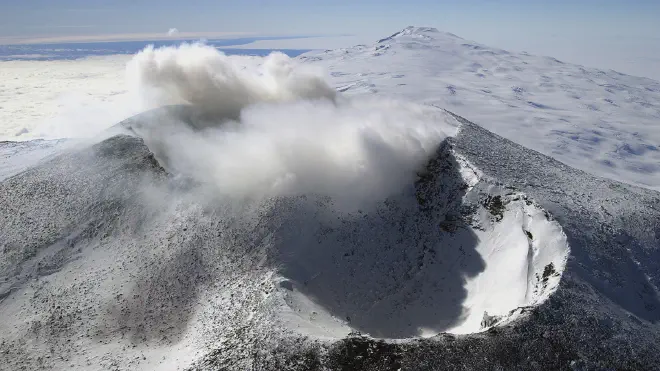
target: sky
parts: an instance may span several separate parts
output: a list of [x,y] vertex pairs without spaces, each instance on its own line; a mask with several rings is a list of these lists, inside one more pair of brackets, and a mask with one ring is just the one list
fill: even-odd
[[[326,35],[318,41],[317,48],[330,48],[374,41],[410,25],[435,27],[490,46],[551,56],[571,62],[646,76],[660,74],[656,65],[660,65],[660,1],[656,0],[408,0],[195,0],[188,1],[172,0],[0,0],[0,43],[14,43],[46,38],[63,40],[119,38],[123,39],[164,38],[170,29],[175,28],[177,37],[229,37],[237,35]],[[302,48],[308,48],[314,40],[300,40]],[[351,34],[333,39],[326,36]]]

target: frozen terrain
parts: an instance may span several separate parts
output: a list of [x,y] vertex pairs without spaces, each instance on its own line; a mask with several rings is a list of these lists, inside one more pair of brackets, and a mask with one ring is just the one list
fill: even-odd
[[[553,91],[553,110],[539,100],[541,88],[531,83],[504,100],[517,106],[505,110],[476,99],[503,93],[503,78],[487,69],[472,77],[463,69],[469,57],[483,65],[512,55],[488,49],[433,29],[410,27],[374,45],[302,56],[303,64],[277,53],[266,58],[228,57],[203,44],[142,51],[127,64],[127,93],[117,94],[142,112],[108,128],[102,123],[88,140],[1,142],[0,226],[0,369],[173,370],[244,370],[627,369],[655,369],[660,361],[660,192],[598,177],[565,164],[575,160],[575,152],[541,154],[486,130],[503,131],[521,142],[523,132],[549,133],[558,126],[526,126],[515,114],[533,118],[539,109],[551,123],[559,112],[571,112],[562,92]],[[653,109],[637,110],[632,102],[602,119],[635,113],[651,142]],[[593,172],[638,183],[639,172],[623,167],[612,175],[595,166],[596,158],[575,163]],[[548,74],[580,69],[538,57],[516,56]],[[622,75],[633,92],[654,99],[656,82]],[[571,117],[575,126],[586,129],[601,111],[589,110]],[[653,162],[658,151],[649,149],[618,163]],[[502,91],[476,93],[474,85],[495,80]],[[550,139],[541,135],[527,145],[543,151]],[[626,123],[620,123],[612,140],[628,140]],[[508,74],[523,81],[535,75],[522,69]],[[115,116],[127,107],[108,102]],[[320,67],[325,65],[334,76],[328,83]],[[582,87],[598,85],[572,76]],[[448,88],[445,79],[465,77]],[[658,172],[648,172],[651,189]]]
[[407,99],[448,109],[506,138],[590,173],[660,190],[660,82],[648,79],[566,63],[552,58],[510,52],[485,46],[435,29],[411,27],[373,44],[303,56],[306,61],[326,67],[330,72],[333,84],[346,94],[378,93]]

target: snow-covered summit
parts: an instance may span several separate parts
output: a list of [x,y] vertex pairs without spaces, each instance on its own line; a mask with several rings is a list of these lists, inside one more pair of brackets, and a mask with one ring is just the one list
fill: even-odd
[[452,33],[441,32],[437,28],[429,27],[421,27],[409,26],[404,29],[386,38],[382,39],[378,41],[380,43],[408,36],[415,38],[430,39],[436,39],[441,37],[460,38]]
[[446,108],[500,135],[590,173],[654,189],[660,189],[660,83],[654,80],[572,64],[553,58],[503,50],[463,39],[455,35],[424,27],[408,27],[371,45],[361,45],[345,49],[304,54],[301,58],[305,62],[320,65],[327,69],[336,88],[345,94],[378,94]]

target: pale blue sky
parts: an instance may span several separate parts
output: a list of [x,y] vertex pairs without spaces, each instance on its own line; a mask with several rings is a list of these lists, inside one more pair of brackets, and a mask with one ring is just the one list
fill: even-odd
[[0,0],[0,36],[38,35],[46,33],[73,34],[157,32],[170,27],[193,31],[238,31],[262,33],[334,33],[389,32],[411,24],[430,25],[450,30],[459,29],[490,30],[502,28],[509,32],[569,32],[573,31],[627,35],[650,34],[660,35],[660,1],[655,0],[453,0],[228,0],[52,0]]
[[[653,73],[651,62],[660,63],[660,0],[421,0],[159,0],[0,0],[0,38],[12,38],[149,33],[166,33],[169,28],[175,27],[182,32],[245,32],[260,35],[333,34],[352,34],[364,41],[380,38],[409,25],[432,26],[484,44],[515,50],[554,56],[579,63],[594,65],[593,61],[602,61],[598,67],[619,69],[626,63],[647,63],[645,68]],[[629,55],[630,62],[616,62],[624,57],[622,53]],[[602,59],[612,59],[611,67]],[[333,47],[334,45],[319,45],[319,48]],[[633,73],[634,67],[622,72]]]

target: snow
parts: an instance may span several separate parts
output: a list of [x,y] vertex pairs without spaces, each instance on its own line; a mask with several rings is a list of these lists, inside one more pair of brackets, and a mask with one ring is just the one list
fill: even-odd
[[59,153],[73,143],[66,143],[66,140],[55,140],[51,141],[35,140],[36,141],[16,142],[0,142],[0,181],[10,177],[38,164],[43,160]]
[[511,52],[490,47],[433,29],[411,27],[375,44],[318,53],[312,52],[302,56],[308,63],[325,66],[331,76],[331,82],[345,94],[374,94],[391,96],[446,108],[499,135],[590,173],[654,189],[660,188],[660,83],[654,80],[565,63],[551,58]]
[[[513,201],[508,205],[501,222],[495,223],[484,231],[475,231],[480,242],[476,249],[486,263],[485,270],[475,278],[467,281],[466,286],[468,294],[463,304],[468,312],[465,322],[447,332],[462,334],[475,332],[485,329],[482,325],[483,313],[493,316],[505,316],[518,308],[538,305],[547,300],[557,287],[569,253],[569,245],[560,225],[555,221],[550,221],[542,209],[525,199],[524,194],[511,194]],[[544,281],[544,272],[551,263],[555,271]]]
[[[375,337],[388,338],[431,337],[442,332],[464,334],[482,331],[499,322],[512,321],[516,308],[540,305],[556,290],[570,250],[565,235],[557,222],[549,219],[546,213],[522,194],[504,190],[478,175],[478,171],[462,158],[458,162],[462,180],[448,178],[437,180],[443,184],[466,183],[470,187],[462,199],[463,205],[478,204],[486,197],[497,195],[503,199],[505,209],[500,220],[484,207],[479,208],[467,230],[458,229],[447,234],[422,229],[418,232],[427,236],[423,241],[432,251],[411,277],[398,266],[407,264],[409,258],[398,256],[398,249],[415,242],[406,239],[401,246],[396,241],[401,235],[401,229],[391,230],[383,226],[391,218],[398,219],[384,210],[378,212],[379,218],[364,217],[374,233],[358,226],[353,233],[362,236],[355,242],[340,237],[342,232],[323,234],[323,242],[317,242],[311,237],[299,236],[286,241],[284,255],[280,287],[283,303],[281,312],[287,328],[293,328],[305,335],[324,339],[342,337],[355,330]],[[298,231],[313,231],[321,221],[309,215],[304,223],[290,229]],[[453,185],[448,193],[434,195],[441,199],[452,199],[457,196],[452,192],[463,188]],[[499,318],[486,326],[482,322],[485,314]],[[456,206],[447,206],[443,218],[448,219]],[[421,224],[425,222],[413,213],[408,217]],[[456,313],[456,300],[462,300]],[[358,262],[346,258],[355,255]],[[476,268],[478,273],[467,273]],[[411,239],[418,238],[404,233]]]

